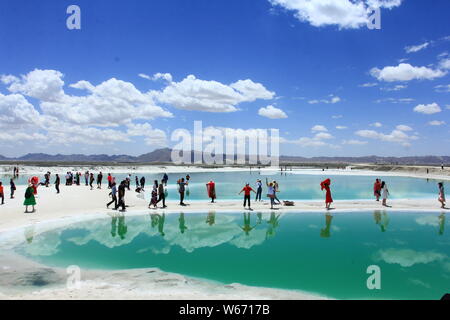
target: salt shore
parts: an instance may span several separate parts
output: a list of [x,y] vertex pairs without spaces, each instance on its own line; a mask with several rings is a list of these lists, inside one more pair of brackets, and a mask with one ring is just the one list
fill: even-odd
[[[5,205],[0,206],[0,257],[0,299],[323,299],[324,297],[304,292],[252,287],[235,284],[226,285],[164,272],[156,269],[114,271],[94,270],[83,270],[81,288],[77,290],[67,290],[66,285],[67,274],[65,270],[44,266],[12,253],[7,249],[15,244],[19,236],[23,239],[23,228],[34,224],[37,233],[44,232],[52,228],[76,221],[108,216],[112,211],[105,208],[108,197],[108,190],[90,189],[84,186],[75,186],[67,187],[61,184],[61,194],[57,195],[53,187],[40,187],[35,213],[25,214],[23,204],[24,186],[18,186],[16,199],[10,200],[6,191]],[[180,213],[217,211],[221,212],[238,212],[243,209],[241,201],[219,201],[213,204],[206,202],[192,202],[188,207],[181,207],[175,202],[168,202],[168,209],[149,210],[146,201],[133,192],[128,192],[126,200],[128,206],[126,216],[146,213]],[[437,199],[416,200],[404,199],[389,201],[389,211],[440,211]],[[384,209],[379,202],[355,200],[356,201],[335,201],[333,215],[345,211],[367,211]],[[278,212],[298,211],[324,213],[324,203],[320,201],[299,202],[293,207],[280,207]],[[364,170],[364,174],[377,175],[396,175],[417,176],[417,172],[406,173],[372,172]],[[253,203],[253,209],[258,212],[271,212],[268,202],[259,203]],[[328,174],[363,174],[363,172],[343,170],[329,170]],[[448,176],[435,175],[434,179],[449,180]],[[152,172],[161,172],[160,167],[154,168]],[[42,167],[39,174],[50,169]],[[33,168],[28,174],[35,173]],[[52,172],[64,172],[59,169]],[[190,167],[188,172],[195,172]],[[172,168],[166,168],[170,173]],[[182,168],[176,168],[182,172]]]

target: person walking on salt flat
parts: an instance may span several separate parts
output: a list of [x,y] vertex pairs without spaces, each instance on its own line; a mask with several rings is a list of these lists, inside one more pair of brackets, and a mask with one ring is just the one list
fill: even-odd
[[331,180],[329,179],[322,181],[321,184],[320,184],[322,192],[324,189],[326,192],[325,201],[327,210],[330,210],[331,203],[333,203],[330,186],[331,184]]
[[440,183],[438,183],[439,192],[439,196],[438,200],[441,204],[441,208],[444,209],[445,207],[446,200],[445,195],[444,185],[441,181]]
[[[23,204],[24,204],[26,208],[25,213],[32,213],[35,212],[35,208],[36,202],[34,194],[34,189],[32,184],[30,183],[27,188],[25,194],[25,199]],[[28,206],[32,205],[32,211],[30,212],[28,210]]]

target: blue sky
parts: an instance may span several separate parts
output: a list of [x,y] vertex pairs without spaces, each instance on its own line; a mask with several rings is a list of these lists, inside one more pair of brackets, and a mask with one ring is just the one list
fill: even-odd
[[[171,146],[170,135],[177,127],[192,130],[194,120],[202,120],[204,127],[243,129],[279,128],[282,139],[281,154],[307,156],[356,156],[373,154],[387,156],[426,155],[448,155],[450,112],[449,87],[450,53],[450,2],[446,0],[366,0],[363,4],[348,0],[318,0],[312,4],[305,0],[207,0],[97,1],[5,0],[0,3],[0,102],[1,154],[9,156],[21,155],[29,152],[72,153],[142,154],[166,145]],[[361,4],[381,5],[381,30],[370,30],[356,19],[361,19]],[[67,30],[67,6],[75,4],[81,8],[81,30]]]

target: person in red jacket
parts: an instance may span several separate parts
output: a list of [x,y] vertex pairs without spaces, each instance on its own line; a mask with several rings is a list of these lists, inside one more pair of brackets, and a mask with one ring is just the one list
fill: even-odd
[[376,179],[375,183],[374,184],[374,196],[376,197],[376,201],[380,201],[379,200],[381,196],[381,184],[380,179]]
[[3,206],[4,202],[4,188],[1,181],[0,182],[0,195],[1,203]]
[[241,190],[239,194],[242,194],[240,193],[244,192],[244,209],[248,200],[248,210],[252,210],[251,207],[250,200],[250,196],[251,192],[257,193],[249,186],[249,183],[247,183],[245,187]]
[[329,179],[325,179],[327,180],[322,181],[320,185],[321,187],[321,191],[326,190],[326,200],[325,198],[326,205],[326,209],[329,210],[330,208],[330,206],[333,201],[331,194],[330,186],[331,184],[331,180]]

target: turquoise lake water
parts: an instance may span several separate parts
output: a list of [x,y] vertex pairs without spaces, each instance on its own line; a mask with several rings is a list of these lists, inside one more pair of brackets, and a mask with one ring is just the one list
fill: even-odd
[[[320,213],[215,213],[157,214],[128,217],[120,215],[92,221],[80,222],[35,236],[32,229],[28,229],[25,234],[27,241],[16,248],[17,252],[47,265],[63,267],[76,264],[82,268],[121,269],[158,267],[162,270],[225,283],[238,283],[254,286],[301,290],[340,299],[438,299],[450,290],[450,239],[449,220],[443,212],[396,212],[377,211],[371,212],[339,213],[330,214]],[[368,277],[367,268],[373,265],[379,266],[381,273],[381,290],[368,290],[366,283]]]
[[[264,181],[266,177],[270,180],[275,180],[279,183],[280,189],[279,198],[286,200],[324,200],[324,194],[320,189],[319,183],[329,177],[332,181],[331,187],[334,200],[369,199],[373,199],[373,184],[376,177],[370,176],[344,175],[330,175],[325,172],[316,175],[287,173],[282,175],[278,173],[269,176],[261,175],[256,171],[246,172],[222,172],[192,173],[188,190],[186,196],[187,200],[207,200],[206,183],[211,180],[216,181],[216,191],[218,200],[234,200],[243,198],[237,195],[247,181],[256,190],[256,180],[260,179]],[[388,183],[391,199],[401,199],[405,198],[416,199],[437,199],[438,192],[436,180],[432,180],[403,177],[387,177],[379,176]],[[186,175],[178,174],[169,174],[168,195],[168,200],[178,200],[176,180]],[[163,173],[159,174],[145,174],[147,191],[150,191],[154,180],[161,180]],[[20,184],[26,183],[28,176],[22,176],[15,183]],[[124,174],[114,174],[119,182],[127,176]],[[6,176],[0,178],[9,189],[9,180]],[[132,176],[132,188],[135,188],[135,176]],[[264,199],[267,189],[264,185],[263,192]],[[65,180],[62,176],[60,181],[64,184]],[[81,179],[82,187],[84,187],[84,179]],[[103,180],[106,184],[106,173]],[[139,178],[144,174],[136,174]],[[53,175],[50,182],[54,181]]]

